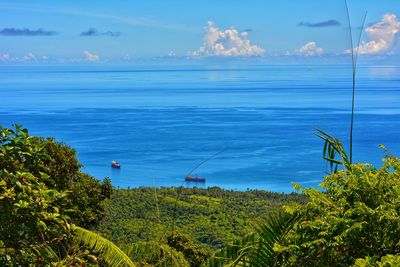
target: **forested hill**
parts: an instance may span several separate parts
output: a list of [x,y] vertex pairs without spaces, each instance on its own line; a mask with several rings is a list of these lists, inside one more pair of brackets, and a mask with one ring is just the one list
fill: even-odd
[[[161,240],[172,234],[172,225],[176,225],[174,231],[185,235],[191,242],[199,244],[209,251],[213,251],[223,247],[228,243],[246,236],[254,230],[254,225],[268,214],[275,211],[284,204],[294,201],[304,201],[304,196],[297,194],[283,194],[257,190],[245,191],[245,192],[226,190],[216,187],[206,189],[192,188],[155,188],[143,187],[143,188],[115,190],[110,199],[106,201],[106,215],[96,228],[101,234],[119,245],[127,244],[138,241]],[[177,201],[177,192],[181,193]]]

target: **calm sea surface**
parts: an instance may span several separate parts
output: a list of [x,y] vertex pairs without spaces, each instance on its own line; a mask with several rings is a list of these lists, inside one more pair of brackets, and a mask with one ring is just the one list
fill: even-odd
[[[285,192],[292,191],[292,180],[307,187],[318,185],[327,169],[321,157],[323,144],[313,133],[315,128],[321,128],[341,139],[347,147],[351,101],[351,73],[347,65],[319,66],[295,65],[291,66],[204,67],[199,66],[147,67],[118,67],[100,66],[74,67],[0,66],[0,125],[10,127],[12,123],[21,124],[29,129],[31,134],[54,137],[76,149],[80,160],[85,166],[84,170],[99,179],[109,176],[114,185],[120,187],[189,185],[182,181],[189,170],[204,159],[225,148],[224,152],[200,167],[194,173],[207,179],[206,183],[198,186],[219,186],[224,188],[244,190],[248,188]],[[379,166],[383,153],[377,146],[382,143],[394,154],[400,155],[400,68],[393,66],[361,66],[358,73],[354,141],[354,159],[360,162],[371,162]],[[122,166],[120,170],[110,168],[111,160],[119,161]]]

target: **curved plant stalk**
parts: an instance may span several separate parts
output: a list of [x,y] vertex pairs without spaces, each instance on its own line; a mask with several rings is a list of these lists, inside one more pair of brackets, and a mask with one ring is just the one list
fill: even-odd
[[[349,170],[353,161],[353,132],[354,126],[355,104],[356,73],[357,69],[357,63],[359,52],[359,50],[362,34],[366,20],[367,12],[365,13],[360,31],[357,42],[356,48],[354,48],[352,27],[351,23],[349,10],[347,0],[345,0],[346,11],[347,15],[349,34],[350,40],[352,64],[352,95],[351,114],[349,138],[349,158],[343,147],[342,143],[337,139],[325,132],[319,129],[316,129],[318,133],[315,134],[325,141],[323,152],[323,158],[329,163],[330,167],[330,172],[334,173],[338,171],[338,166],[341,165],[346,169]],[[335,158],[339,154],[340,159]]]
[[73,227],[75,233],[74,238],[77,243],[83,244],[102,256],[105,262],[110,266],[115,267],[119,266],[120,267],[125,266],[132,267],[136,266],[132,260],[116,245],[114,243],[98,234],[86,229],[82,228],[78,226]]
[[364,16],[363,21],[358,38],[357,46],[358,47],[354,48],[353,41],[353,36],[350,18],[349,10],[347,2],[347,0],[345,0],[346,9],[348,22],[349,33],[351,46],[352,70],[352,107],[351,111],[350,134],[349,142],[350,152],[350,164],[352,163],[353,155],[353,131],[354,125],[355,103],[355,92],[356,72],[357,68],[358,52],[365,23],[367,14],[367,11]]

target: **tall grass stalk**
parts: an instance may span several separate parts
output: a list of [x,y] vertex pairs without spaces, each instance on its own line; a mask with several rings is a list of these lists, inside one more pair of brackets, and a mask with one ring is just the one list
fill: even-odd
[[349,143],[350,149],[349,147],[350,155],[350,164],[352,164],[353,154],[353,131],[354,125],[355,103],[355,95],[356,77],[357,63],[359,51],[359,48],[364,27],[367,15],[367,11],[365,13],[362,24],[359,34],[356,48],[354,48],[353,39],[352,27],[351,23],[349,10],[347,2],[347,0],[345,0],[346,11],[347,15],[348,25],[350,40],[351,47],[352,69],[352,106],[351,111],[350,134]]

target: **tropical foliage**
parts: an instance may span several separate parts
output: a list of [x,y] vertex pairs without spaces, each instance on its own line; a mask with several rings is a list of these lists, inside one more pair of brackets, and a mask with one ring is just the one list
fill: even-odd
[[50,138],[45,138],[30,136],[27,130],[16,125],[15,130],[4,128],[0,128],[0,171],[10,173],[25,172],[30,173],[41,181],[50,189],[54,189],[60,191],[68,191],[70,196],[61,203],[64,209],[70,211],[69,216],[73,222],[81,226],[86,227],[96,224],[104,215],[104,211],[103,200],[110,196],[110,192],[104,191],[110,181],[105,181],[103,188],[98,180],[84,173],[80,172],[81,165],[77,159],[75,150],[61,143],[56,142]]
[[[341,142],[320,129],[317,134],[325,141],[323,156],[330,163],[331,172],[319,186],[323,189],[305,188],[295,184],[295,189],[301,190],[302,194],[283,194],[254,190],[242,192],[224,190],[217,188],[159,188],[113,189],[108,178],[101,185],[96,179],[82,172],[74,150],[53,140],[30,136],[27,130],[17,126],[13,129],[0,128],[0,266],[219,266],[400,266],[400,159],[392,155],[383,147],[386,154],[382,167],[377,168],[369,164],[351,164]],[[93,231],[83,228],[90,227]]]
[[53,254],[64,256],[66,253],[63,246],[68,243],[72,233],[71,226],[68,222],[68,218],[65,213],[61,213],[56,203],[65,199],[65,193],[52,189],[48,189],[45,184],[36,177],[30,173],[22,172],[9,173],[3,170],[1,174],[0,189],[0,208],[1,212],[0,221],[0,262],[0,266],[7,266],[10,262],[19,264],[23,266],[28,266],[31,264],[40,266],[46,264],[46,260],[51,260]]
[[215,254],[208,262],[208,266],[234,266],[238,265],[243,266],[272,266],[276,263],[278,254],[273,249],[274,245],[284,239],[289,230],[293,227],[293,225],[297,217],[281,211],[279,212],[270,214],[264,221],[263,223],[256,226],[256,233],[251,234],[248,236],[229,245]]
[[[102,212],[103,200],[110,194],[109,181],[105,181],[102,187],[97,180],[79,171],[79,164],[74,150],[51,139],[44,139],[30,136],[27,130],[16,125],[15,130],[4,128],[0,129],[0,249],[0,266],[70,266],[95,265],[99,263],[98,258],[85,248],[78,245],[82,243],[94,252],[100,255],[101,259],[113,266],[129,263],[129,258],[109,241],[94,233],[74,225],[74,221],[81,224],[92,224],[98,221]],[[124,260],[114,261],[120,256]]]
[[83,243],[87,247],[103,256],[105,262],[110,266],[127,266],[131,267],[135,266],[132,260],[118,247],[115,244],[101,236],[93,232],[77,226],[75,226],[74,229],[75,241],[78,243]]
[[[284,206],[283,213],[288,218],[281,220],[268,219],[264,226],[258,228],[254,238],[248,242],[244,242],[238,247],[234,248],[236,253],[227,253],[231,248],[227,248],[219,254],[228,255],[224,260],[217,253],[210,266],[221,266],[214,263],[223,260],[231,265],[248,266],[399,266],[400,244],[400,159],[393,156],[385,150],[387,154],[381,168],[376,168],[370,164],[352,164],[325,177],[320,186],[322,190],[314,188],[307,189],[295,184],[295,188],[302,191],[307,197],[308,201],[302,204],[294,202]],[[283,229],[283,231],[277,231],[273,229]]]
[[309,196],[309,201],[304,205],[293,204],[285,207],[285,210],[291,214],[296,214],[299,218],[285,240],[276,244],[275,251],[280,253],[282,266],[301,266],[305,264],[309,266],[349,266],[355,263],[358,258],[362,259],[368,256],[378,260],[387,255],[400,253],[400,159],[388,154],[384,159],[384,164],[381,168],[377,169],[370,164],[353,164],[350,170],[342,170],[327,176],[321,186],[323,190],[301,188],[305,195]]
[[190,265],[183,254],[170,247],[166,244],[154,241],[140,241],[124,246],[123,248],[126,253],[140,266],[147,266],[168,267],[172,266],[183,267],[194,266]]
[[[214,187],[205,189],[195,188],[185,188],[177,201],[176,196],[176,188],[152,188],[143,187],[139,188],[115,190],[110,199],[105,202],[106,208],[106,216],[94,229],[118,245],[122,246],[140,241],[160,241],[168,245],[167,239],[172,235],[177,236],[183,235],[188,238],[192,244],[200,245],[209,252],[213,252],[224,247],[228,244],[247,235],[254,230],[254,226],[268,214],[278,211],[283,204],[288,204],[294,201],[304,202],[304,196],[299,194],[285,194],[275,193],[259,190],[250,190],[245,192],[225,190]],[[174,207],[177,202],[177,209],[174,214]],[[174,225],[174,233],[171,232]]]

